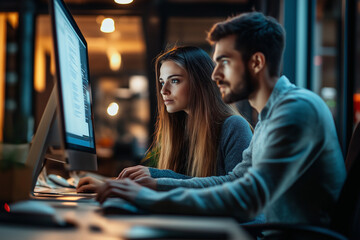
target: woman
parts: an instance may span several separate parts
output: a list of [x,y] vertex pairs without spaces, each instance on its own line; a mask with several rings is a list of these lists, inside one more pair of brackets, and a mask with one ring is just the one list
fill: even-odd
[[[157,168],[149,168],[142,166],[137,166],[124,169],[117,178],[129,178],[141,182],[141,178],[147,177],[156,178],[171,178],[184,179],[194,177],[220,176],[229,173],[242,159],[242,151],[248,147],[252,136],[251,128],[247,121],[243,118],[232,108],[223,102],[216,83],[212,81],[211,76],[214,66],[213,62],[206,52],[196,47],[176,47],[157,57],[155,65],[158,109],[158,117],[155,135],[155,140],[152,146],[152,151],[157,161]],[[79,182],[78,191],[88,191],[96,190],[97,183],[93,183],[87,178]]]

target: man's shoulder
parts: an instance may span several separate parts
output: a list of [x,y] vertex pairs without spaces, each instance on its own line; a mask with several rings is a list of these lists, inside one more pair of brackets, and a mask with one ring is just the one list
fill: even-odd
[[271,115],[282,116],[287,119],[298,118],[310,118],[308,119],[317,122],[321,117],[326,119],[331,116],[330,110],[324,101],[315,93],[309,90],[302,88],[296,87],[283,94],[273,106]]
[[289,103],[289,104],[294,105],[306,106],[309,105],[315,107],[321,106],[322,108],[325,104],[326,105],[322,98],[315,93],[307,89],[297,87],[292,89],[291,89],[281,96],[277,102],[277,105],[281,104],[281,105]]

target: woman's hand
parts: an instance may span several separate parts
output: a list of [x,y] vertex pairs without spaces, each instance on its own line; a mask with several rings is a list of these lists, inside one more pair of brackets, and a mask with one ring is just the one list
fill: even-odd
[[111,180],[107,181],[103,184],[97,189],[97,193],[96,200],[102,203],[108,198],[111,197],[118,197],[126,200],[130,202],[133,202],[138,194],[139,191],[141,190],[142,186],[127,178],[128,179],[115,180]]
[[151,189],[156,190],[157,186],[157,182],[156,179],[152,178],[149,170],[148,167],[137,165],[137,166],[125,168],[122,172],[118,175],[117,180],[129,178],[138,184]]
[[85,177],[80,179],[78,184],[76,190],[78,193],[85,192],[97,192],[98,188],[105,182],[98,179],[91,177]]
[[129,178],[132,180],[141,179],[139,178],[147,177],[151,177],[150,171],[149,171],[148,167],[147,167],[139,165],[131,167],[130,167],[123,169],[121,173],[118,175],[117,179],[120,179]]

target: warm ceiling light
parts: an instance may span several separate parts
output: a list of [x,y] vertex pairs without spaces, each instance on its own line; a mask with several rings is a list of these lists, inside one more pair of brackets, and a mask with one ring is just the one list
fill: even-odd
[[111,18],[105,18],[102,22],[100,30],[103,32],[108,33],[114,32],[115,31],[115,27],[114,20]]
[[122,4],[128,4],[133,2],[133,0],[114,0],[115,3]]
[[113,116],[114,116],[118,113],[119,109],[119,105],[117,103],[113,102],[108,106],[107,111],[108,115]]
[[112,71],[116,71],[120,69],[121,63],[121,57],[120,53],[116,52],[112,54],[110,58],[110,67]]
[[110,48],[109,50],[108,48],[107,55],[109,60],[110,68],[112,71],[116,71],[120,69],[122,60],[121,55],[116,49]]
[[131,76],[129,80],[129,87],[132,92],[137,93],[146,93],[148,90],[148,81],[146,77],[141,75],[133,75],[135,76]]

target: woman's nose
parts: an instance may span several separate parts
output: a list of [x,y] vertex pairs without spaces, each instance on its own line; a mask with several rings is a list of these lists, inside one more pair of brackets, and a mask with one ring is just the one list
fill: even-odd
[[160,93],[163,95],[168,95],[170,92],[168,88],[168,86],[167,82],[165,82],[161,89]]

